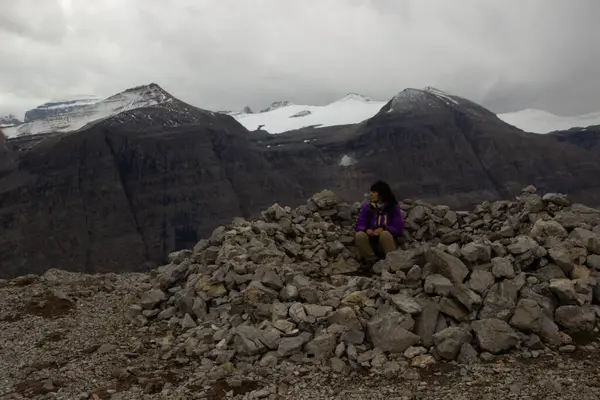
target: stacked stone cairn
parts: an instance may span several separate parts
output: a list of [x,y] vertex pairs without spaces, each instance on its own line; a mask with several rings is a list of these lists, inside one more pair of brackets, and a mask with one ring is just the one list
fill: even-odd
[[274,204],[253,221],[236,218],[230,225],[217,228],[209,239],[200,241],[193,250],[183,250],[169,255],[170,263],[153,272],[153,286],[132,309],[132,324],[165,324],[169,332],[161,344],[165,357],[198,357],[219,368],[231,368],[238,362],[264,367],[276,367],[282,363],[316,363],[340,373],[365,368],[391,376],[406,364],[418,368],[445,361],[468,364],[505,352],[520,352],[534,357],[546,351],[575,351],[575,343],[596,334],[600,305],[600,211],[570,201],[566,195],[551,193],[540,196],[530,185],[513,201],[483,202],[471,212],[453,211],[446,206],[432,206],[419,201],[405,200],[401,203],[405,216],[405,232],[398,249],[374,266],[372,275],[361,272],[353,249],[354,225],[360,204],[342,204],[330,190],[315,194],[305,205],[292,209]]

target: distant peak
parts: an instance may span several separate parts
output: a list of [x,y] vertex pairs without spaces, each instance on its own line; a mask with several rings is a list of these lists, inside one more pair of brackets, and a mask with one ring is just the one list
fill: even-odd
[[354,100],[359,101],[366,102],[370,102],[374,101],[373,99],[361,94],[357,93],[348,93],[348,94],[338,101]]
[[165,92],[158,84],[154,83],[150,83],[150,84],[141,85],[130,88],[125,90],[124,92],[134,92],[149,90],[159,90]]
[[261,113],[272,111],[281,108],[289,106],[294,105],[293,103],[287,100],[282,100],[284,101],[276,101],[271,104],[268,108],[261,110]]

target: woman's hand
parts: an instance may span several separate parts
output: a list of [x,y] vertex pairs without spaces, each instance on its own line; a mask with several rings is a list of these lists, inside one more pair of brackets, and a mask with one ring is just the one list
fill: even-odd
[[367,235],[372,236],[373,236],[373,232],[375,232],[371,229],[367,229],[366,231]]
[[379,236],[384,230],[383,228],[379,228],[377,229],[372,232],[372,236]]

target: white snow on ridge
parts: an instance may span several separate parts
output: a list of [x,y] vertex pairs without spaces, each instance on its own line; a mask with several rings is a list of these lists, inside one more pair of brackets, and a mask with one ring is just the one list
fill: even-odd
[[497,114],[499,118],[509,124],[517,127],[527,132],[539,133],[541,134],[559,130],[566,130],[577,127],[582,128],[594,125],[600,125],[600,112],[593,113],[577,116],[572,116],[568,117],[562,116],[558,116],[542,110],[530,109],[526,109],[517,112],[501,114]]
[[100,97],[92,96],[83,96],[83,97],[75,99],[48,102],[36,108],[38,109],[45,110],[67,108],[84,106],[94,104],[104,99]]
[[75,131],[91,123],[100,121],[125,111],[172,102],[174,100],[157,85],[146,85],[127,90],[100,101],[81,108],[55,116],[32,121],[16,126],[4,129],[4,133],[9,137],[55,132],[70,132]]
[[372,100],[360,95],[350,94],[337,101],[324,106],[297,105],[292,104],[261,113],[249,114],[241,113],[233,116],[248,130],[253,131],[262,125],[262,128],[270,133],[275,134],[307,127],[324,127],[359,123],[374,116],[383,106],[385,102]]

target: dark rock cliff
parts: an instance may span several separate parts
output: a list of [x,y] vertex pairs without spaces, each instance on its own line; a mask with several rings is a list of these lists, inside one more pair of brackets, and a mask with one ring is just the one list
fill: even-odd
[[121,116],[122,123],[118,125],[111,121],[97,125],[86,131],[68,135],[50,136],[20,154],[18,169],[0,179],[0,277],[30,272],[39,272],[55,267],[89,272],[96,271],[137,270],[162,262],[169,251],[192,246],[218,224],[226,222],[236,215],[248,215],[271,204],[276,199],[286,200],[295,197],[295,186],[283,175],[274,169],[248,139],[246,131],[229,116],[204,114],[204,124],[174,124],[178,127],[139,129],[143,123],[131,123],[145,113],[157,121],[168,116],[173,123],[173,115],[165,110],[138,110]]

